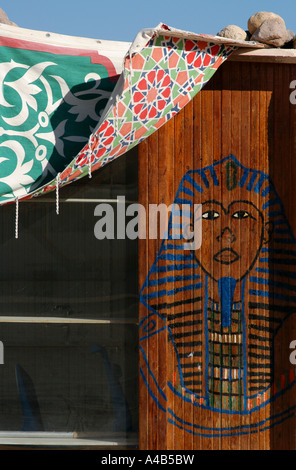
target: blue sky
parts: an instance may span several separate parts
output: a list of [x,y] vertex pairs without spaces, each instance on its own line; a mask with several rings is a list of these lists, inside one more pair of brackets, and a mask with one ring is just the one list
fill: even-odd
[[246,30],[248,18],[258,11],[272,11],[279,14],[285,19],[287,27],[296,33],[296,0],[287,0],[280,2],[273,0],[266,1],[250,0],[243,2],[236,0],[214,0],[210,1],[182,0],[152,0],[148,1],[138,0],[111,0],[103,2],[99,0],[0,0],[0,6],[8,15],[10,20],[25,28],[46,31],[75,36],[121,41],[132,41],[139,30],[148,27],[153,27],[162,22],[177,28],[198,33],[216,34],[220,29],[229,24],[235,24]]

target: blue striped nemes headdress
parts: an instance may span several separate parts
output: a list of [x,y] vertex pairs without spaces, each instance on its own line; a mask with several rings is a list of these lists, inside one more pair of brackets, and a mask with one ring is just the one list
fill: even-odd
[[[145,340],[166,329],[176,358],[182,390],[204,400],[208,407],[229,410],[232,406],[239,411],[247,410],[249,401],[268,391],[270,396],[273,377],[273,363],[261,355],[264,347],[271,357],[274,336],[284,320],[296,307],[295,285],[296,275],[293,269],[296,262],[296,250],[295,241],[281,201],[269,176],[260,171],[244,167],[234,156],[230,156],[202,169],[188,171],[181,181],[174,201],[166,235],[140,292],[140,300],[148,309],[147,315],[140,324],[140,339]],[[220,213],[229,214],[232,209],[232,217],[239,219],[245,217],[250,207],[250,216],[256,212],[257,222],[243,233],[232,233],[229,226],[222,233],[229,237],[236,237],[237,251],[224,248],[218,251],[219,239],[214,232],[205,233],[203,229],[209,219],[213,220]],[[210,403],[210,391],[215,377],[221,380],[223,374],[233,381],[236,373],[241,384],[240,403],[229,405],[229,400]],[[215,344],[219,343],[222,352],[224,341],[237,341],[241,346],[242,366],[236,369],[216,367],[216,363],[211,361],[211,350],[214,356],[219,356]],[[193,230],[196,213],[203,217],[201,247],[196,249],[188,249],[188,216]],[[236,354],[235,343],[230,353]],[[259,371],[258,357],[262,364]],[[201,212],[197,209],[201,204]]]

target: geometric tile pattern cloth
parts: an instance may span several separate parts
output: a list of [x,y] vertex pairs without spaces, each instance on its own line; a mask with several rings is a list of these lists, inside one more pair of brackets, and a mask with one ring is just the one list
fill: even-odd
[[168,27],[162,25],[160,29],[154,29],[139,51],[133,45],[125,57],[123,71],[114,89],[118,76],[110,59],[99,54],[95,61],[85,54],[69,55],[48,51],[33,50],[27,42],[26,49],[19,47],[1,47],[1,67],[0,80],[3,90],[0,94],[1,117],[0,130],[0,204],[45,193],[54,189],[57,184],[61,186],[89,174],[120,156],[157,130],[183,108],[209,80],[218,68],[236,48],[238,44],[224,44],[221,38],[205,36],[193,39],[180,34],[172,35]]

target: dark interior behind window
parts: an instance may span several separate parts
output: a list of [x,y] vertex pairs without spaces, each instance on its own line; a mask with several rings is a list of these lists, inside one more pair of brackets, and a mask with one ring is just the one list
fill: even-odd
[[56,214],[55,192],[19,204],[19,239],[14,237],[15,204],[1,207],[0,320],[0,336],[4,349],[4,364],[0,364],[0,432],[30,431],[56,433],[70,433],[73,437],[109,435],[137,436],[138,428],[138,240],[98,240],[94,234],[94,226],[97,220],[93,212],[97,204],[108,201],[112,206],[116,217],[116,197],[125,196],[127,202],[137,202],[138,194],[137,149],[132,151],[93,174],[92,178],[85,178],[60,189],[59,215]]

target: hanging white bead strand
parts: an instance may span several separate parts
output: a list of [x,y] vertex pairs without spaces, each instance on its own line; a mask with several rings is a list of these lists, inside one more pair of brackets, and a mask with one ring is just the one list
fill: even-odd
[[56,179],[56,213],[58,216],[59,212],[59,191],[60,177],[60,173],[58,173]]
[[129,83],[130,99],[131,105],[133,105],[133,95],[132,88],[133,76],[132,59],[132,54],[130,57],[129,69],[128,82]]
[[19,201],[17,197],[15,201],[16,203],[15,220],[15,238],[18,239],[19,225]]

